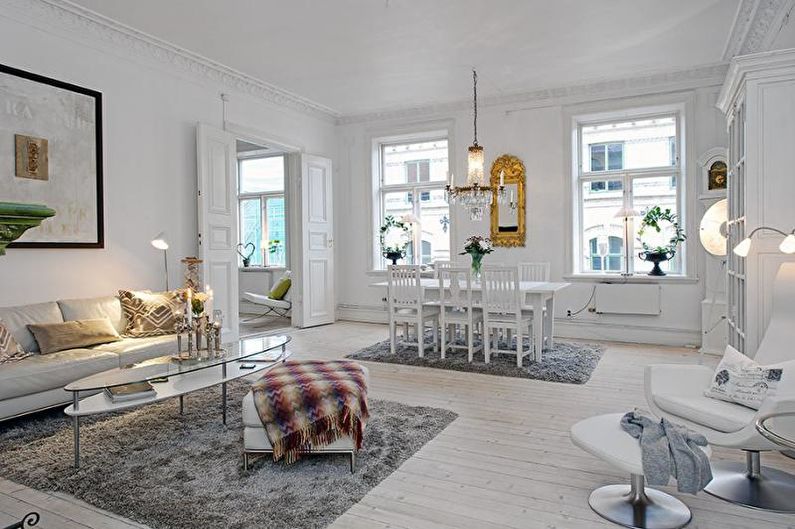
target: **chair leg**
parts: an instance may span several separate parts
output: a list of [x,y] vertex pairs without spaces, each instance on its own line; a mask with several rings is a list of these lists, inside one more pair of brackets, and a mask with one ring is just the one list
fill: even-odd
[[434,351],[439,352],[439,321],[435,319],[432,322],[433,327],[432,331],[434,347]]
[[522,367],[522,363],[524,350],[523,343],[523,336],[522,329],[521,325],[517,325],[516,338],[516,357],[517,367]]
[[390,353],[394,356],[396,353],[396,349],[397,331],[395,322],[391,319],[389,323],[390,343]]
[[785,513],[795,513],[795,475],[773,468],[761,466],[760,452],[756,451],[746,451],[746,464],[721,461],[712,463],[713,479],[704,490],[711,495],[732,503],[762,510]]
[[416,332],[418,347],[419,356],[420,358],[424,357],[425,348],[424,337],[424,323],[420,312],[416,324]]
[[441,341],[440,354],[441,359],[445,359],[446,355],[447,343],[447,331],[446,324],[443,318],[440,321],[441,336],[439,341]]
[[483,330],[483,339],[482,339],[484,351],[484,361],[487,365],[490,361],[490,339],[491,341],[490,332],[490,328],[488,325],[484,325]]
[[248,471],[249,466],[248,453],[244,451],[243,455],[244,461],[244,470],[247,471]]
[[473,323],[469,322],[467,325],[467,334],[468,356],[468,360],[471,364],[473,362],[474,344],[474,336]]
[[351,450],[350,455],[350,469],[352,474],[355,473],[355,452]]

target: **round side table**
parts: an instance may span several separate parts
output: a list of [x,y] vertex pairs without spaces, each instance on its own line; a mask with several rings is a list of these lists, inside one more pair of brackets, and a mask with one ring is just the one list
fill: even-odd
[[761,417],[756,421],[755,426],[760,435],[784,448],[791,450],[795,450],[795,412],[782,412],[767,415]]

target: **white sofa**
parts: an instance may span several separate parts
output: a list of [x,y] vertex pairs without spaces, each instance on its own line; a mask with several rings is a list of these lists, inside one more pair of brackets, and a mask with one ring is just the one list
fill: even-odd
[[[71,394],[63,390],[64,385],[86,376],[173,352],[176,346],[176,336],[172,334],[146,338],[124,338],[120,341],[84,348],[67,350],[44,355],[36,354],[19,361],[0,364],[0,421],[71,402]],[[52,323],[108,317],[118,333],[122,334],[126,326],[118,296],[109,296],[96,298],[62,300],[21,306],[0,308],[0,319],[27,352],[39,353],[38,345],[26,325],[33,323]]]

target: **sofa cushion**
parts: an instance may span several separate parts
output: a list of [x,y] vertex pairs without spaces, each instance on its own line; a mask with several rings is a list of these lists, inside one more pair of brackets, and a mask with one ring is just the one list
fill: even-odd
[[177,315],[183,311],[180,291],[155,292],[119,290],[119,297],[122,309],[127,320],[127,325],[123,334],[127,337],[146,337],[171,334],[174,332]]
[[103,371],[119,367],[119,357],[115,353],[86,349],[73,349],[45,355],[35,355],[16,362],[0,365],[0,399],[4,399],[37,393],[62,387],[81,378]]
[[91,349],[94,350],[116,353],[119,357],[119,367],[143,361],[148,359],[177,353],[177,347],[176,335],[162,335],[162,336],[135,338],[125,338],[116,342],[99,345]]
[[653,401],[664,411],[695,423],[726,433],[736,432],[751,424],[755,416],[754,410],[741,405],[726,402],[706,397],[702,395],[694,396],[681,396],[673,394],[656,394]]
[[10,331],[0,319],[0,364],[11,362],[18,361],[32,354],[23,350]]
[[127,323],[124,317],[120,301],[118,296],[106,296],[102,297],[60,300],[57,302],[61,310],[64,321],[81,320],[108,318],[118,333],[120,334],[125,331]]
[[20,306],[0,308],[0,320],[3,320],[8,329],[22,348],[28,352],[39,352],[39,347],[33,335],[27,328],[27,324],[54,323],[64,322],[60,308],[56,302],[47,302],[43,303]]
[[41,354],[48,354],[59,351],[72,349],[83,348],[105,343],[114,342],[121,339],[108,318],[80,320],[67,321],[61,323],[39,324],[31,324],[27,327],[34,335],[39,346]]

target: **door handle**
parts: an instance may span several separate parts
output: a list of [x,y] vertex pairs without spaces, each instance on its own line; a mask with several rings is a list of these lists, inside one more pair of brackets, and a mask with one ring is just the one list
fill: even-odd
[[334,244],[334,242],[333,238],[330,238],[328,241],[328,245],[327,243],[328,248],[333,248]]

